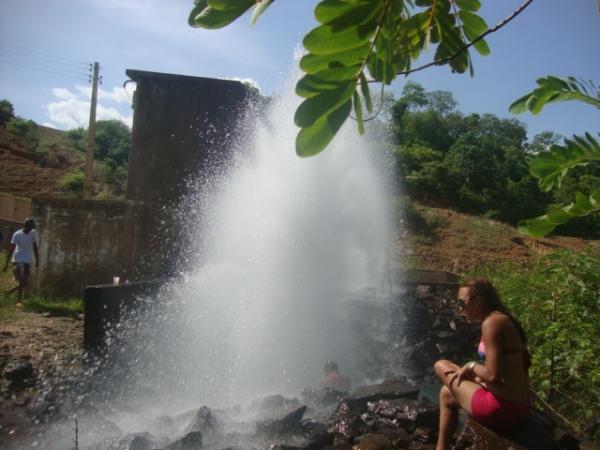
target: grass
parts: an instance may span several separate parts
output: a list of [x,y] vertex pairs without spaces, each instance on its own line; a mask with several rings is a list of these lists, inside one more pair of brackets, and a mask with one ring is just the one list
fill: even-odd
[[[9,269],[5,272],[0,272],[0,322],[8,321],[12,319],[19,310],[27,312],[44,313],[48,313],[58,316],[70,316],[83,312],[83,301],[79,298],[64,298],[52,296],[26,293],[22,305],[17,305],[16,294],[11,294],[8,298],[4,297],[2,293],[6,290],[13,287],[14,283],[9,265]],[[0,270],[4,267],[6,252],[0,251]]]

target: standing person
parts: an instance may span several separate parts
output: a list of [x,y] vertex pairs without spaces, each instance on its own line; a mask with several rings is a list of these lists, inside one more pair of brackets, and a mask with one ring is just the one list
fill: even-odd
[[16,291],[18,294],[19,303],[23,297],[24,290],[28,285],[28,281],[34,256],[35,256],[36,269],[39,265],[39,260],[37,243],[38,239],[35,229],[35,221],[29,218],[24,221],[24,225],[22,229],[15,232],[12,237],[4,268],[4,272],[7,270],[9,261],[12,255],[13,277],[18,284],[13,288],[5,291],[5,295],[7,296]]
[[342,374],[339,370],[338,364],[332,360],[328,360],[324,367],[324,374],[322,378],[320,383],[321,387],[325,387],[333,389],[337,391],[344,392],[349,392],[351,385],[351,380],[346,376]]
[[437,361],[435,365],[436,374],[443,385],[440,391],[440,411],[439,434],[436,450],[444,450],[448,448],[457,422],[459,409],[463,408],[476,420],[486,426],[496,430],[505,430],[517,425],[530,413],[530,393],[528,371],[530,364],[530,356],[524,331],[519,322],[503,304],[496,290],[487,279],[474,278],[467,281],[460,286],[458,298],[460,307],[468,321],[481,323],[481,339],[477,350],[484,362],[471,361],[461,367],[447,360]]

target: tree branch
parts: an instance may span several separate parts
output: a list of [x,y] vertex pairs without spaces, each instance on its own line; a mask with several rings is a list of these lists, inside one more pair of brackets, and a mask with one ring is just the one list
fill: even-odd
[[499,30],[515,18],[528,6],[534,1],[532,0],[525,0],[512,14],[493,27],[489,29],[475,39],[464,46],[454,54],[445,58],[431,62],[413,69],[396,73],[396,75],[406,75],[437,65],[442,65],[457,57],[469,48],[486,36]]

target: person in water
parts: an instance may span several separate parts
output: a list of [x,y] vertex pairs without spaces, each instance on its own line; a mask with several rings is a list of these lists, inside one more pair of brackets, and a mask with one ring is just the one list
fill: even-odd
[[459,306],[467,320],[481,324],[481,339],[479,343],[478,352],[482,362],[471,361],[461,367],[448,360],[440,360],[435,363],[435,373],[443,385],[440,391],[440,410],[439,435],[436,450],[442,450],[448,448],[457,423],[459,408],[466,410],[475,420],[494,430],[503,430],[514,427],[522,421],[530,412],[530,391],[528,373],[530,362],[530,355],[524,330],[512,313],[505,307],[493,285],[487,279],[473,278],[461,284],[458,296]]
[[328,360],[324,367],[324,374],[322,378],[320,383],[321,387],[331,388],[337,391],[344,392],[349,392],[351,385],[351,380],[346,376],[342,374],[339,370],[338,364],[332,360]]

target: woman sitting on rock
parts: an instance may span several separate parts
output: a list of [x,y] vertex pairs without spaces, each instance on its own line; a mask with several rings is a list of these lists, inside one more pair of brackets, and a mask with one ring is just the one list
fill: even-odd
[[447,449],[456,426],[460,406],[464,409],[476,420],[486,426],[495,430],[502,430],[517,426],[530,412],[530,394],[528,374],[530,359],[525,333],[521,325],[503,304],[496,290],[490,282],[484,279],[476,278],[467,281],[459,287],[459,306],[467,320],[481,324],[481,337],[478,352],[483,362],[471,361],[461,367],[447,360],[436,361],[435,372],[443,385],[440,391],[440,416],[439,435],[436,450]]

